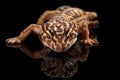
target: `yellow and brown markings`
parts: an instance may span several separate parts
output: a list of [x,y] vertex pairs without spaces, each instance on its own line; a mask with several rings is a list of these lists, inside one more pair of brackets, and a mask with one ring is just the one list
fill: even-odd
[[7,39],[6,42],[9,44],[17,43],[21,43],[21,41],[25,40],[31,32],[33,32],[37,33],[39,37],[44,45],[45,46],[50,48],[55,51],[60,52],[64,51],[68,49],[76,42],[77,38],[77,37],[80,33],[84,35],[81,36],[83,40],[84,39],[85,44],[89,44],[92,45],[96,42],[95,41],[89,38],[89,32],[88,27],[92,25],[93,26],[94,26],[98,25],[98,21],[93,20],[97,17],[97,13],[95,12],[93,12],[85,11],[79,8],[67,6],[61,6],[55,10],[49,11],[44,12],[38,20],[38,22],[29,26],[24,30],[21,32],[19,36],[12,38]]
[[44,34],[43,36],[42,34],[42,40],[44,44],[45,45],[51,48],[56,50],[57,48],[57,50],[64,49],[67,47],[70,47],[68,46],[72,45],[72,40],[76,38],[78,34],[79,33],[75,31],[77,31],[77,28],[73,22],[66,20],[62,19],[64,18],[59,16],[58,18],[55,19],[57,20],[53,19],[52,19],[45,24],[44,25],[43,29],[45,33]]
[[80,31],[79,30],[80,26],[77,25],[80,25],[76,23],[80,23],[83,19],[84,21],[84,17],[79,17],[81,16],[85,13],[81,10],[77,8],[69,8],[71,9],[67,9],[57,15],[52,18],[47,22],[43,25],[42,30],[43,32],[41,36],[42,42],[44,45],[54,50],[60,52],[58,51],[63,51],[67,49],[75,43],[77,39],[77,35],[78,35]]
[[84,11],[80,9],[76,8],[71,8],[67,9],[61,13],[67,15],[69,17],[73,17],[73,19],[74,19],[83,15],[84,13]]

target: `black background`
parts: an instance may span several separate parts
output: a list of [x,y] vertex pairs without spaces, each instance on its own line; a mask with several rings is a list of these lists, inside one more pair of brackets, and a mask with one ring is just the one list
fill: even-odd
[[[3,79],[0,80],[5,80],[6,78],[18,80],[21,79],[43,80],[48,79],[53,80],[52,78],[48,77],[41,72],[40,70],[40,66],[42,59],[36,60],[34,60],[31,58],[22,53],[19,49],[15,49],[11,48],[5,46],[4,40],[7,38],[12,37],[17,35],[30,24],[35,23],[40,15],[46,10],[51,10],[63,5],[68,5],[77,7],[90,11],[96,11],[98,14],[98,19],[100,23],[99,28],[97,31],[97,36],[100,43],[100,45],[98,46],[93,47],[90,49],[90,53],[88,59],[85,63],[82,63],[78,62],[79,66],[79,69],[75,76],[72,77],[67,80],[73,79],[71,80],[102,80],[110,78],[114,78],[112,79],[115,80],[114,73],[115,75],[115,65],[116,51],[114,51],[115,45],[114,46],[115,34],[114,36],[116,24],[115,23],[115,14],[116,10],[113,4],[113,0],[103,0],[105,1],[97,0],[49,0],[30,1],[26,2],[22,1],[16,1],[18,0],[14,1],[7,1],[0,4],[0,18],[1,22],[0,23],[3,25],[0,25],[0,57],[1,61],[2,61],[0,66],[2,67],[1,70]],[[36,39],[38,39],[36,37],[32,37],[32,38],[36,38],[35,40],[33,39],[30,42],[38,41]]]

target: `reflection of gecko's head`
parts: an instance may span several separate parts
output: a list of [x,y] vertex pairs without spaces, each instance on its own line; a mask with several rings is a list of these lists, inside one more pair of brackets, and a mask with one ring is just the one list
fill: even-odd
[[59,78],[68,78],[73,76],[78,70],[78,64],[76,63],[72,64],[71,62],[62,60],[62,59],[55,57],[48,57],[44,59],[43,58],[42,66],[41,64],[41,69],[46,75],[50,77],[52,77],[56,78],[54,77]]

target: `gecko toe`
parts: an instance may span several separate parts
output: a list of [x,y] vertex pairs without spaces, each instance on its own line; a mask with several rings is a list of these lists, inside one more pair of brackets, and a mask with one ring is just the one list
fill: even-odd
[[4,41],[8,44],[21,43],[21,42],[16,36],[15,38],[10,38],[5,40],[7,41]]

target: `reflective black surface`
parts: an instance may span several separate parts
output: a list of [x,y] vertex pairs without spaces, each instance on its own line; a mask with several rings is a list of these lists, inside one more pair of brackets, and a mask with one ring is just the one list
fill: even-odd
[[[101,80],[110,78],[111,79],[115,80],[114,73],[115,75],[115,56],[116,54],[114,50],[115,46],[114,47],[115,42],[113,40],[115,39],[114,35],[115,27],[115,20],[113,15],[114,11],[113,4],[111,0],[104,2],[106,1],[89,1],[85,0],[81,1],[73,0],[69,1],[67,0],[63,1],[57,0],[53,2],[47,1],[42,1],[38,4],[4,4],[4,5],[0,7],[1,12],[0,12],[2,26],[1,24],[0,29],[0,47],[1,71],[3,79],[4,80],[8,79],[7,78],[16,80],[20,79],[25,80],[23,79],[42,80],[47,80],[45,79],[54,80],[59,80],[63,79],[74,80]],[[48,54],[49,50],[48,49],[46,53],[46,54],[39,54],[39,51],[43,49],[43,47],[36,36],[32,33],[29,38],[22,43],[24,44],[18,45],[12,45],[14,46],[5,45],[5,39],[16,36],[17,35],[30,24],[35,23],[40,15],[46,10],[53,9],[62,5],[69,5],[78,7],[91,11],[96,11],[98,14],[98,19],[100,22],[99,28],[94,30],[94,31],[97,36],[99,42],[99,46],[91,46],[93,47],[79,45],[79,50],[81,50],[81,52],[77,52],[75,46],[72,46],[71,49],[64,54],[63,53],[57,54],[56,53],[52,51]],[[78,43],[76,43],[77,49],[78,47]],[[33,52],[34,52],[38,53],[34,55]],[[7,6],[9,7],[4,7]]]
[[69,78],[74,76],[78,71],[78,63],[76,62],[83,62],[87,61],[87,60],[89,53],[89,47],[91,46],[80,45],[78,42],[74,44],[68,51],[61,53],[57,53],[52,51],[48,48],[39,49],[35,51],[33,51],[29,48],[27,48],[31,46],[28,46],[22,43],[22,44],[6,45],[7,46],[13,48],[18,48],[24,53],[28,56],[34,59],[39,59],[43,58],[42,59],[41,67],[40,68],[43,73],[48,76],[52,78]]

